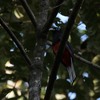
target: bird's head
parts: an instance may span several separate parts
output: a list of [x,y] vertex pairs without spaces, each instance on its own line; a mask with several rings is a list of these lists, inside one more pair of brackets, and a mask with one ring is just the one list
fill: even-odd
[[61,40],[62,36],[62,32],[61,29],[54,28],[56,29],[52,30],[53,43],[57,43],[56,42]]

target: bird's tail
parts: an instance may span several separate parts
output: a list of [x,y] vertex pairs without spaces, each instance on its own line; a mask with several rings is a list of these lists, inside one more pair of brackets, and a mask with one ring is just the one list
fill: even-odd
[[74,68],[72,58],[71,59],[71,66],[67,67],[68,72],[71,84],[72,83],[73,83],[76,77],[75,71]]

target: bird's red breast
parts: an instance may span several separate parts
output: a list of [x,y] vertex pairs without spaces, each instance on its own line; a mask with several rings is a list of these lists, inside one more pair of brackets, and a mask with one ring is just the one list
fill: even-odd
[[[71,60],[71,55],[67,47],[65,47],[64,52],[63,51],[61,62],[65,65],[63,66],[70,67],[71,66],[71,62],[70,58]],[[55,56],[57,53],[59,48],[60,42],[59,41],[57,42],[55,44],[54,43],[52,47],[54,54],[55,52]]]

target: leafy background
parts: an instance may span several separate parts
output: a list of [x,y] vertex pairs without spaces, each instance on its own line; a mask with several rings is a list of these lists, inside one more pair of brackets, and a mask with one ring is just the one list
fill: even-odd
[[[4,29],[0,26],[0,99],[3,100],[28,100],[28,83],[29,71],[27,67],[27,65],[21,54],[19,50],[15,44],[12,40],[7,34]],[[70,41],[71,43],[75,53],[78,54],[93,63],[100,65],[100,33],[99,35],[100,29],[100,1],[98,0],[85,0],[77,17],[73,28],[71,34],[70,38],[71,37]],[[100,96],[100,70],[95,68],[92,66],[87,64],[80,61],[75,58],[74,61],[75,70],[77,75],[77,77],[73,85],[74,86],[71,86],[68,80],[68,74],[65,68],[61,64],[60,66],[57,77],[52,94],[52,96],[51,100],[66,100],[66,98],[69,98],[69,100],[99,100]],[[25,49],[25,50],[30,57],[30,59],[33,52],[35,43],[35,32],[30,20],[27,15],[21,4],[18,0],[0,0],[0,15],[15,34],[20,41],[23,45]],[[41,93],[41,100],[43,100],[43,96],[44,97],[47,84],[48,74],[49,76],[54,60],[54,55],[50,47],[46,50],[46,55],[44,61],[44,69],[42,82]],[[76,0],[66,0],[68,1],[64,1],[60,10],[61,14],[69,16],[70,13]],[[37,17],[38,11],[38,1],[36,0],[28,0],[28,3],[31,8],[34,12]],[[78,26],[80,21],[82,21],[86,26],[86,30],[80,30],[76,27]],[[83,44],[80,39],[85,33],[88,37],[87,42],[86,40]],[[48,13],[49,12],[53,9],[55,2],[54,0],[50,0],[50,3],[51,9],[48,9]],[[51,41],[51,32],[49,32],[49,35],[48,40]],[[64,24],[60,24],[62,25],[60,26],[64,28]],[[59,20],[60,19],[56,19],[55,21]]]

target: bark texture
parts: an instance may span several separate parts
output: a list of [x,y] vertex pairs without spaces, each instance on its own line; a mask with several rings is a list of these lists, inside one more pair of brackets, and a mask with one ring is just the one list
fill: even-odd
[[43,64],[45,49],[46,37],[45,39],[43,35],[42,37],[41,31],[42,27],[43,27],[47,20],[48,11],[47,10],[49,7],[49,0],[38,0],[39,2],[38,1],[39,5],[39,9],[37,21],[38,23],[36,35],[36,42],[37,40],[33,54],[33,63],[32,68],[33,68],[30,73],[29,86],[29,100],[40,100],[40,94],[41,84],[42,74],[43,68]]

